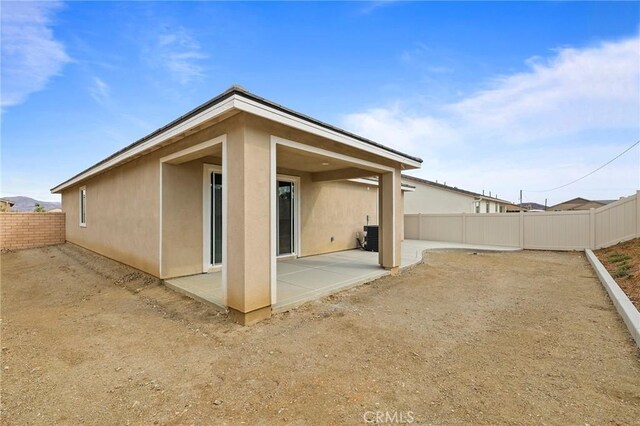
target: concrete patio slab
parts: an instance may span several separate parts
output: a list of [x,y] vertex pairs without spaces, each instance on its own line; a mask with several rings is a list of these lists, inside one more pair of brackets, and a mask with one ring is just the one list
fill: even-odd
[[347,275],[337,273],[315,268],[310,268],[307,270],[286,275],[279,280],[304,288],[314,290],[320,288],[334,285],[352,279],[352,277]]
[[[309,301],[377,279],[391,273],[378,265],[378,253],[355,249],[351,250],[301,258],[290,258],[282,259],[277,262],[277,301],[272,307],[274,312],[286,311]],[[164,280],[168,286],[186,295],[221,309],[226,309],[226,295],[222,285],[221,272],[215,272]],[[422,262],[424,250],[461,250],[484,251],[513,251],[521,249],[509,247],[412,240],[406,240],[402,242],[401,269],[410,268]]]
[[278,272],[277,270],[277,276],[283,276],[292,273],[303,271],[309,268],[301,264],[292,263],[283,261],[277,263]]
[[215,273],[201,274],[170,279],[164,281],[167,286],[185,295],[213,306],[221,310],[226,311],[226,300],[222,283],[222,275],[219,271]]
[[362,276],[363,274],[372,273],[376,273],[380,271],[380,267],[378,265],[372,264],[353,262],[345,262],[324,266],[317,269],[324,271],[347,275],[347,276],[354,277]]

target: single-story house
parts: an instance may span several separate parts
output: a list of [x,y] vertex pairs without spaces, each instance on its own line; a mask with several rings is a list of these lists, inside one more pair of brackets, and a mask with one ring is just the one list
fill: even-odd
[[476,193],[436,182],[403,174],[401,179],[403,183],[413,186],[414,190],[405,194],[404,199],[404,210],[406,214],[419,214],[478,213],[502,213],[513,210],[516,206],[512,203],[494,196]]
[[506,212],[511,213],[522,212],[526,212],[531,210],[533,209],[529,209],[526,205],[512,204],[514,205],[508,206],[507,205]]
[[563,211],[588,210],[592,208],[598,208],[614,202],[616,200],[590,200],[580,197],[579,197],[551,206],[546,210],[553,211]]
[[[51,192],[61,194],[63,210],[66,214],[66,240],[164,279],[221,270],[227,310],[239,323],[252,323],[269,316],[276,297],[276,261],[281,258],[306,256],[356,248],[356,235],[367,222],[379,225],[379,265],[394,272],[400,265],[403,216],[401,171],[419,168],[422,160],[309,117],[251,93],[239,86],[233,86],[223,93],[53,188]],[[377,177],[376,191],[370,185],[352,179]]]

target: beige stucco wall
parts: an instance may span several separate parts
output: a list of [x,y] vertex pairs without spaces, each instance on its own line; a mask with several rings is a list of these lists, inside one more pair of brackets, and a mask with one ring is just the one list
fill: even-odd
[[[230,133],[239,127],[239,116],[235,116],[162,148],[89,179],[62,192],[62,208],[66,215],[66,239],[71,242],[159,277],[159,249],[160,158],[188,147],[211,139],[226,133]],[[87,187],[87,224],[85,228],[79,226],[79,189],[82,185]],[[175,225],[175,229],[183,229],[186,223],[197,223],[188,215],[184,215]],[[167,209],[181,209],[178,205],[166,203],[162,215],[170,214]],[[173,239],[167,234],[168,242]]]
[[66,240],[79,245],[152,274],[158,275],[158,254],[159,230],[158,226],[159,200],[158,184],[159,180],[157,161],[152,161],[152,157],[144,157],[125,164],[111,171],[92,178],[81,185],[86,187],[86,227],[79,227],[79,186],[72,187],[62,192],[62,208],[66,215]]
[[301,181],[301,255],[304,256],[356,248],[356,231],[361,233],[369,215],[369,225],[378,225],[377,210],[377,187],[348,181],[318,182],[312,182],[307,175],[303,175]]
[[163,231],[163,266],[162,271],[164,277],[174,277],[195,274],[203,272],[203,206],[204,164],[221,165],[220,159],[215,157],[205,157],[181,164],[163,164]]

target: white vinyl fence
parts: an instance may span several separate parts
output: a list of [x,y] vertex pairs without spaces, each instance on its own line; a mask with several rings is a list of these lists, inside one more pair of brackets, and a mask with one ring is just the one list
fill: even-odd
[[582,211],[478,214],[405,214],[404,233],[405,239],[411,239],[518,247],[526,249],[557,250],[578,250],[603,248],[636,237],[640,237],[640,190],[635,195],[623,198],[601,208]]

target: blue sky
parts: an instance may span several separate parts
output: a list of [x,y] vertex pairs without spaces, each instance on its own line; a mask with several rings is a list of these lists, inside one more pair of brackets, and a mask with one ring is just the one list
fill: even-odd
[[[516,202],[519,189],[548,189],[586,174],[640,139],[640,4],[632,2],[456,3],[436,2],[226,3],[2,2],[2,196],[25,195],[44,200],[58,199],[48,189],[237,83],[255,93],[299,111],[423,158],[424,168],[412,174],[474,191],[489,191]],[[525,200],[554,203],[576,196],[608,200],[632,193],[640,187],[640,148],[635,148],[615,163],[579,183],[557,191],[525,193]]]

